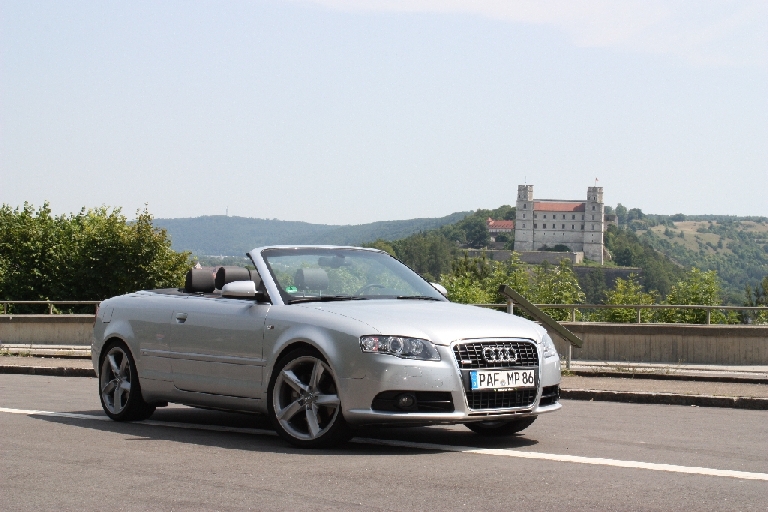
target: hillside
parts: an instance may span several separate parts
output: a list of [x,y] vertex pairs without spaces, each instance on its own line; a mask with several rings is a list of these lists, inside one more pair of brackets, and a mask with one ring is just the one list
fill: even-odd
[[[497,209],[455,213],[441,218],[426,218],[343,226],[239,217],[211,216],[181,219],[155,219],[155,225],[167,229],[175,250],[189,250],[198,255],[240,256],[257,246],[273,244],[306,244],[373,245],[389,251],[426,276],[435,279],[450,270],[452,261],[460,252],[457,242],[475,247],[488,245],[485,218],[514,219],[514,207],[503,206]],[[660,215],[647,215],[638,209],[616,208],[622,223],[629,228],[609,232],[606,236],[606,245],[614,256],[614,265],[642,268],[642,280],[647,290],[657,290],[663,296],[682,275],[685,268],[697,267],[703,270],[717,270],[722,283],[725,303],[740,304],[745,300],[744,288],[748,284],[753,287],[768,275],[768,219],[759,217]],[[595,289],[594,298],[599,296],[599,289]]]
[[283,244],[321,244],[358,245],[377,238],[400,239],[421,231],[431,230],[446,225],[455,223],[467,216],[469,212],[457,212],[441,218],[424,218],[394,221],[383,221],[359,225],[336,225],[314,224],[306,222],[223,216],[205,216],[193,218],[161,219],[154,219],[154,224],[158,227],[166,229],[171,239],[173,249],[179,251],[188,250],[199,255],[211,255],[240,256],[254,248],[264,245]]
[[708,220],[708,217],[686,217],[685,221],[668,222],[637,231],[638,235],[651,246],[685,267],[694,266],[703,270],[716,270],[723,283],[726,301],[732,303],[742,303],[745,298],[744,288],[748,284],[754,286],[768,274],[768,222],[764,219],[747,220],[726,218],[719,220]]

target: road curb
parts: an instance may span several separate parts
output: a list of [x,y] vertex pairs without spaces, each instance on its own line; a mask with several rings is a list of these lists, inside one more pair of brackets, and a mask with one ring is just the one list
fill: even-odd
[[768,410],[768,398],[715,396],[711,395],[689,395],[670,393],[638,392],[613,391],[582,389],[560,389],[560,397],[564,399],[595,401],[606,401],[645,404],[679,405],[686,406],[733,408],[739,409],[762,410]]
[[96,377],[95,371],[91,368],[56,367],[17,366],[0,366],[0,374],[22,374],[48,376],[71,377]]
[[648,373],[631,372],[595,371],[583,370],[570,370],[569,375],[584,377],[602,377],[613,378],[636,379],[661,380],[687,381],[708,382],[732,383],[747,384],[768,384],[768,379],[763,377],[735,376],[703,375],[679,374],[666,374],[647,372]]

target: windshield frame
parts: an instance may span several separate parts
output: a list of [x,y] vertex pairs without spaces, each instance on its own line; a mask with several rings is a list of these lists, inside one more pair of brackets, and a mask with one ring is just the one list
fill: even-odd
[[[389,267],[388,263],[393,264],[401,269],[406,276],[399,276],[408,282],[412,279],[417,283],[425,285],[426,294],[422,293],[413,297],[422,297],[427,294],[436,301],[449,302],[444,296],[419,274],[398,259],[387,253],[379,250],[353,247],[311,246],[296,246],[292,247],[267,247],[260,250],[260,257],[264,264],[274,285],[280,296],[284,305],[313,302],[304,297],[299,301],[293,302],[296,297],[292,296],[281,287],[270,262],[271,257],[279,256],[304,255],[331,256],[340,252],[360,253],[373,258],[379,257],[392,259],[383,265]],[[367,300],[398,300],[406,297],[370,296],[360,296]],[[317,302],[324,300],[318,295]],[[330,294],[322,297],[330,297],[334,294]],[[354,300],[358,298],[354,296],[350,296]],[[393,273],[397,274],[392,268]]]

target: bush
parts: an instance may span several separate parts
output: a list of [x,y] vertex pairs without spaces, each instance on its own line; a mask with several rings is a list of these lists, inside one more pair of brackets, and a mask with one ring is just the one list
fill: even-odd
[[513,252],[508,261],[497,261],[489,260],[484,253],[481,257],[469,258],[465,253],[464,257],[453,261],[451,273],[441,276],[441,283],[448,291],[448,298],[454,302],[465,303],[505,303],[507,299],[498,293],[498,289],[501,284],[507,284],[523,295],[528,293],[530,285],[530,278],[518,254]]
[[[563,259],[557,267],[545,262],[534,269],[533,282],[529,293],[526,298],[536,304],[575,304],[584,303],[586,297],[580,286],[568,260]],[[569,318],[570,310],[562,309],[546,309],[546,313],[556,320],[563,321]]]
[[26,202],[24,207],[13,209],[4,204],[0,211],[0,296],[5,300],[102,300],[112,296],[142,289],[182,286],[189,263],[189,254],[173,252],[166,231],[152,226],[152,217],[146,210],[137,212],[137,219],[129,223],[120,210],[104,207],[88,210],[83,209],[77,214],[53,216],[47,202],[37,210]]
[[[654,293],[646,293],[635,274],[630,274],[626,280],[619,278],[616,279],[614,288],[606,292],[606,304],[620,305],[633,304],[655,304],[658,296]],[[609,309],[599,310],[599,316],[604,322],[629,323],[637,322],[637,312],[633,309],[620,309]],[[653,310],[641,310],[641,322],[648,322],[652,321],[654,314]]]
[[[674,284],[666,298],[666,304],[679,305],[707,305],[714,306],[721,305],[721,287],[715,270],[704,272],[694,267],[686,275],[684,279]],[[664,322],[701,324],[706,323],[707,310],[683,309],[667,309],[659,311],[659,319]],[[738,321],[735,315],[726,315],[719,311],[712,309],[710,323],[734,323]]]
[[[533,303],[556,304],[576,304],[584,302],[585,296],[580,287],[568,260],[563,260],[560,265],[554,266],[546,262],[536,267],[530,273],[517,254],[513,252],[509,260],[503,262],[488,260],[485,255],[475,258],[464,257],[455,261],[451,273],[442,276],[441,283],[448,291],[448,298],[454,302],[467,303],[493,303],[502,304],[506,302],[506,298],[498,293],[499,286],[503,284],[508,285]],[[545,311],[556,320],[567,320],[570,311],[561,309],[550,309]]]

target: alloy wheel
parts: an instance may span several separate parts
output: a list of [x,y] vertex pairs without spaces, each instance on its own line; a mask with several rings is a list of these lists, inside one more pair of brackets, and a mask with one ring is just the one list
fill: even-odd
[[331,369],[325,362],[315,356],[302,356],[287,362],[278,375],[273,388],[273,404],[275,418],[283,430],[291,436],[302,441],[311,441],[320,438],[330,430],[339,418],[340,404],[337,388]]
[[105,407],[112,414],[117,415],[121,413],[128,405],[131,393],[132,383],[130,360],[123,348],[119,346],[115,346],[109,350],[103,360],[100,375],[100,385],[102,400]]

